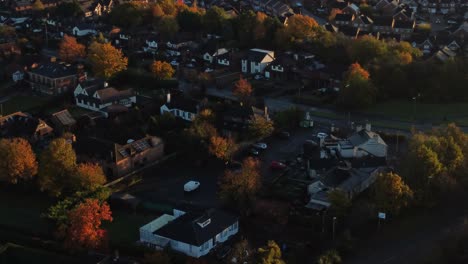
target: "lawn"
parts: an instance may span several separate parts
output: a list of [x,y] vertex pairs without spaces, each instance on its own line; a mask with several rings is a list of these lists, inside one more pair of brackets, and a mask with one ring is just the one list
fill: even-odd
[[108,231],[111,244],[115,245],[126,246],[132,246],[135,242],[139,240],[139,228],[144,225],[159,217],[159,215],[151,215],[133,214],[129,212],[116,210],[118,211],[113,211],[113,221],[110,223],[105,225],[105,227]]
[[19,245],[9,243],[0,248],[0,263],[28,264],[31,263],[39,264],[44,263],[44,264],[57,263],[81,263],[78,261],[68,256],[56,254],[45,250],[27,247]]
[[51,99],[50,97],[32,96],[19,95],[13,97],[7,101],[3,103],[3,114],[5,115],[13,113],[18,111],[22,111],[26,112],[44,105],[48,103]]
[[412,121],[413,115],[417,120],[426,121],[431,121],[435,123],[438,123],[446,121],[455,121],[459,118],[468,117],[468,103],[435,104],[431,104],[405,101],[395,101],[389,102],[379,103],[363,112],[373,114],[381,114],[389,117],[393,117],[405,121]]
[[43,234],[48,235],[49,231],[49,224],[47,220],[41,217],[41,214],[45,213],[52,203],[50,199],[44,195],[40,194],[28,194],[17,192],[0,190],[0,227],[15,230],[21,231],[25,233],[36,234],[40,235]]

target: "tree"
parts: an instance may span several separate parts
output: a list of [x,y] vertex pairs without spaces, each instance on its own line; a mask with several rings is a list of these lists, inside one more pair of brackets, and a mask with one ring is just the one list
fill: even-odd
[[172,78],[173,74],[174,76],[175,71],[172,66],[168,63],[164,61],[156,61],[152,63],[150,69],[154,76],[159,80],[164,80]]
[[280,44],[287,45],[293,42],[300,42],[309,41],[317,37],[320,30],[321,30],[317,22],[312,18],[307,16],[299,15],[294,15],[289,18],[287,26],[280,29],[277,34],[277,38]]
[[153,251],[155,252],[148,253],[144,255],[143,263],[146,264],[172,264],[171,259],[169,255],[163,251]]
[[165,15],[164,12],[159,4],[154,4],[156,5],[153,5],[152,9],[152,13],[153,17],[158,18],[158,19],[164,16]]
[[233,91],[233,93],[241,102],[245,103],[250,100],[249,99],[253,91],[251,84],[246,79],[241,76],[240,77],[240,78],[235,84]]
[[342,263],[342,260],[337,250],[328,250],[318,258],[317,263],[318,264],[338,264]]
[[214,117],[213,112],[209,109],[203,109],[192,122],[191,127],[190,125],[189,131],[190,135],[201,140],[202,141],[209,141],[212,137],[216,137],[217,133],[216,129],[212,124],[213,121],[214,123]]
[[115,6],[112,10],[110,14],[109,13],[111,24],[128,29],[134,28],[142,24],[144,15],[140,9],[136,6],[130,3],[124,3]]
[[38,167],[35,154],[32,149],[28,141],[22,138],[14,138],[12,139],[0,139],[0,156],[2,157],[0,160],[0,180],[11,183],[16,184],[18,181],[23,180],[30,179],[37,174]]
[[304,120],[305,115],[304,111],[299,108],[294,107],[280,112],[278,112],[273,116],[274,122],[276,128],[285,129],[294,129],[300,126],[300,122]]
[[170,0],[161,0],[160,2],[159,0],[159,5],[160,5],[165,15],[168,16],[174,17],[176,14],[177,13],[177,9],[174,1]]
[[189,10],[184,10],[180,12],[179,12],[177,16],[177,21],[182,31],[187,32],[197,32],[201,30],[202,26],[202,14],[199,13],[201,12],[197,12]]
[[76,59],[85,57],[86,53],[85,50],[85,46],[77,42],[76,38],[66,35],[65,35],[59,46],[59,56],[63,61],[70,62],[70,63],[75,61]]
[[236,171],[227,170],[220,182],[220,197],[225,203],[233,205],[243,212],[250,206],[254,199],[257,192],[261,186],[261,180],[259,168],[259,162],[250,156],[242,162],[242,170]]
[[258,263],[261,264],[285,264],[285,262],[282,258],[282,254],[280,248],[275,241],[269,240],[271,241],[268,241],[267,245],[258,249]]
[[401,209],[408,206],[413,196],[413,193],[409,186],[404,183],[400,176],[394,173],[391,172],[387,173],[383,173],[379,174],[375,183],[372,189],[374,197],[374,201],[376,204],[378,209],[388,213],[397,214],[399,213]]
[[333,213],[338,216],[342,216],[346,215],[348,211],[351,206],[351,202],[350,200],[347,196],[345,192],[339,189],[335,189],[327,193],[328,197],[329,202],[330,201],[331,206],[330,208]]
[[40,164],[38,176],[40,190],[49,192],[52,196],[59,196],[65,189],[69,188],[72,184],[70,177],[75,169],[76,163],[76,155],[71,145],[64,138],[56,138],[49,145],[42,153],[40,159]]
[[74,1],[70,2],[63,2],[58,5],[56,9],[56,14],[62,18],[75,17],[79,16],[83,14],[83,12],[78,2],[77,1]]
[[258,115],[255,115],[251,117],[248,128],[250,136],[255,139],[261,139],[269,136],[273,133],[274,129],[274,126],[273,121],[262,116]]
[[374,60],[383,58],[387,53],[388,49],[386,43],[371,36],[365,35],[356,40],[352,41],[348,48],[348,52],[352,61],[358,62],[362,65],[366,65],[370,62]]
[[342,10],[338,8],[332,8],[331,12],[330,10],[330,14],[328,18],[328,19],[330,22],[334,21],[337,14],[342,14]]
[[214,34],[220,34],[223,32],[223,28],[227,19],[227,17],[226,12],[222,8],[215,6],[214,6],[209,9],[208,9],[203,18],[203,22],[205,30],[209,33]]
[[164,36],[169,37],[173,37],[179,30],[179,26],[175,17],[169,16],[163,16],[159,21],[157,25],[157,27],[160,33]]
[[122,51],[114,47],[109,43],[102,43],[94,42],[89,46],[88,58],[92,66],[94,73],[98,76],[108,79],[117,73],[121,71],[126,69],[128,64],[128,59],[123,55]]
[[209,152],[217,158],[226,162],[229,162],[232,158],[233,154],[237,151],[238,147],[237,145],[232,138],[224,138],[220,136],[213,136],[210,138],[209,151]]
[[45,7],[43,3],[42,4],[41,0],[35,0],[32,6],[32,9],[36,11],[41,11],[45,9]]
[[87,199],[69,213],[69,223],[65,239],[65,245],[70,248],[75,249],[96,249],[105,247],[106,231],[101,228],[102,221],[112,221],[111,211],[109,205],[105,202],[101,203],[97,200],[93,199]]
[[102,169],[98,164],[88,163],[82,163],[77,166],[74,176],[75,178],[77,189],[82,190],[92,191],[96,190],[100,186],[106,183],[106,178]]
[[375,102],[376,96],[376,91],[371,81],[369,72],[362,68],[359,63],[354,63],[350,65],[350,66],[345,76],[342,88],[340,90],[338,101],[340,105],[346,108],[364,108],[371,105]]
[[243,239],[233,245],[232,250],[231,252],[227,258],[228,260],[232,260],[235,259],[235,263],[251,263],[253,262],[252,255],[252,249],[249,244],[249,242],[245,239]]
[[0,25],[0,37],[2,38],[6,38],[13,37],[16,33],[16,29],[13,27],[5,25]]

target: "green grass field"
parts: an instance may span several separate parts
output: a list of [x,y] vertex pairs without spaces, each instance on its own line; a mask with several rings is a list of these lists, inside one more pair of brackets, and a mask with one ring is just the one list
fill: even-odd
[[160,215],[148,215],[134,214],[124,211],[120,211],[116,210],[118,211],[113,211],[113,222],[109,223],[104,226],[107,230],[109,235],[110,243],[114,245],[132,246],[135,242],[139,240],[139,228],[157,218]]
[[33,96],[29,96],[19,95],[13,97],[7,101],[2,104],[3,106],[3,114],[5,115],[13,113],[19,111],[27,112],[32,109],[37,108],[49,102],[52,99],[49,97]]
[[402,101],[389,102],[379,103],[372,107],[364,111],[365,113],[376,114],[380,114],[399,119],[403,121],[413,121],[413,114],[416,120],[433,120],[434,122],[455,121],[460,118],[464,117],[468,119],[468,103],[433,104],[408,102]]

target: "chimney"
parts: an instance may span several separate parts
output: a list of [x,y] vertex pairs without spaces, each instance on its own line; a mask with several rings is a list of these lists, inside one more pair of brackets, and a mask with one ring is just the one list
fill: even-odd
[[56,62],[56,56],[55,58],[54,56],[50,58],[50,62]]
[[365,128],[367,131],[371,131],[371,125],[369,122],[365,124]]
[[107,88],[108,86],[108,82],[104,82],[104,88]]
[[362,129],[362,125],[357,125],[356,128],[356,132],[360,132],[363,128]]
[[168,92],[167,97],[166,103],[170,103],[171,101],[171,94],[169,93]]
[[269,119],[268,108],[266,105],[264,108],[264,117],[267,119]]

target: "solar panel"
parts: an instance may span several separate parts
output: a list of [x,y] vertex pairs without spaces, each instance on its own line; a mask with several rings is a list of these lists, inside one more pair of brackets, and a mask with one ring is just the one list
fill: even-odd
[[122,150],[119,150],[119,153],[124,157],[128,157],[129,156],[128,152],[124,149],[120,149]]
[[141,152],[149,148],[150,148],[150,146],[147,141],[143,140],[144,141],[139,141],[132,143],[132,146],[137,150],[135,151]]

